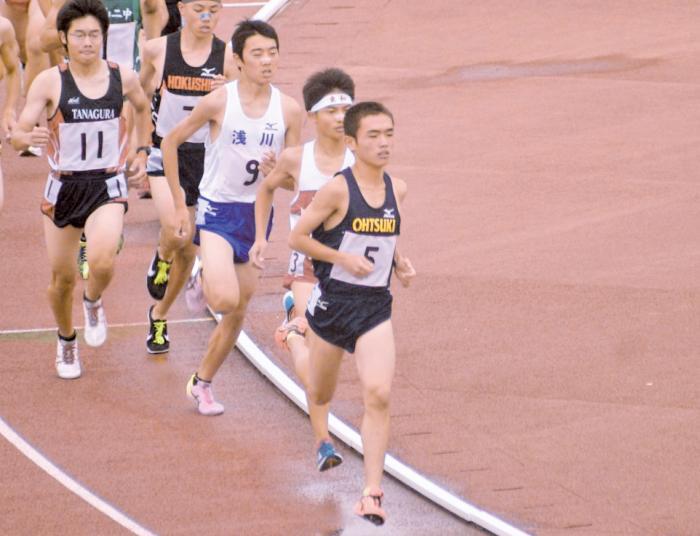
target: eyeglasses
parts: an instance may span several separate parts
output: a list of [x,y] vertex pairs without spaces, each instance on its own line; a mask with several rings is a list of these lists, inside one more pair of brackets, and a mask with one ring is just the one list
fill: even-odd
[[91,41],[98,41],[102,39],[102,31],[94,31],[86,32],[80,31],[72,32],[68,34],[71,37],[76,40],[81,41],[85,40],[87,37]]

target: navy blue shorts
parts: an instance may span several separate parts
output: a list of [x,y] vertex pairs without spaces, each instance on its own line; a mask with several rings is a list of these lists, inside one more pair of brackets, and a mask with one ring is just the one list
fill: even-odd
[[393,298],[389,290],[367,294],[352,294],[324,293],[316,284],[308,303],[306,317],[309,325],[316,335],[325,341],[343,349],[350,353],[354,353],[357,340],[363,335],[387,320],[391,318]]
[[[255,240],[255,230],[254,203],[246,203],[240,202],[224,203],[212,201],[200,196],[198,200],[195,218],[196,230],[194,236],[194,243],[200,246],[200,231],[205,230],[216,234],[224,238],[232,247],[234,254],[234,263],[243,264],[249,261],[249,251]],[[269,238],[272,226],[273,212],[271,212],[266,231],[266,238]]]

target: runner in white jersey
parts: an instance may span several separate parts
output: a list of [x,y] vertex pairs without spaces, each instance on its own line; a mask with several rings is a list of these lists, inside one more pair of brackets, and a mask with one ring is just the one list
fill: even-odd
[[[355,86],[351,77],[340,69],[327,69],[310,75],[303,88],[304,103],[309,119],[315,123],[316,138],[299,147],[288,148],[283,151],[275,168],[263,181],[258,191],[255,208],[256,240],[250,252],[252,262],[262,269],[264,251],[267,245],[264,226],[268,220],[275,190],[293,185],[295,192],[290,209],[290,228],[294,228],[302,213],[309,205],[316,192],[332,178],[335,173],[354,164],[354,156],[346,146],[343,128],[343,119],[354,98]],[[295,370],[305,388],[309,386],[309,352],[305,335],[307,324],[305,316],[306,304],[317,281],[309,258],[301,252],[293,251],[290,257],[288,272],[283,281],[283,286],[291,291],[283,296],[283,305],[287,318],[274,334],[278,345],[291,353]],[[317,406],[307,399],[316,442],[317,466],[319,471],[324,471],[342,463],[342,457],[335,449],[328,433],[328,404]]]
[[[153,142],[147,168],[151,193],[161,224],[158,246],[148,269],[146,281],[149,293],[156,303],[148,309],[149,331],[146,342],[147,351],[152,354],[168,352],[170,344],[167,329],[167,314],[187,279],[196,255],[196,247],[189,236],[185,242],[175,235],[173,201],[163,167],[160,140],[192,111],[201,98],[226,82],[226,78],[235,76],[235,67],[232,54],[225,55],[226,44],[213,34],[222,8],[220,0],[192,0],[181,3],[181,12],[186,23],[183,29],[172,34],[149,41],[144,47],[141,82],[148,97],[152,97],[152,114],[154,122]],[[199,196],[199,187],[204,167],[205,141],[209,125],[205,125],[178,147],[178,165],[180,185],[185,192],[185,198],[194,222],[194,207]]]
[[[123,107],[125,99],[131,103],[135,112],[140,142],[145,144],[148,138],[149,109],[135,72],[101,59],[102,44],[109,24],[106,10],[100,0],[69,0],[58,13],[57,26],[70,61],[40,73],[29,91],[25,107],[13,132],[12,141],[16,150],[32,145],[47,146],[51,172],[48,178],[41,209],[44,216],[44,231],[52,274],[48,292],[49,299],[58,327],[56,366],[59,377],[69,379],[81,376],[76,335],[72,318],[72,299],[76,275],[75,257],[82,229],[93,243],[88,253],[93,272],[84,290],[85,340],[90,346],[101,346],[107,337],[107,327],[101,297],[113,275],[114,261],[127,207],[126,160],[126,133]],[[140,182],[145,176],[145,154],[140,152],[132,166],[130,180]],[[47,115],[49,127],[34,127],[44,111]]]
[[405,287],[416,274],[409,260],[398,253],[396,247],[401,225],[401,204],[408,190],[404,181],[389,176],[384,170],[392,151],[394,124],[391,112],[378,102],[363,102],[350,107],[344,118],[346,139],[356,158],[355,164],[339,173],[319,191],[290,234],[289,246],[313,258],[314,270],[319,282],[313,291],[306,314],[310,329],[310,378],[307,397],[315,404],[329,404],[336,387],[341,361],[345,352],[354,354],[362,390],[364,413],[361,426],[365,487],[355,509],[357,514],[377,525],[384,524],[386,513],[382,506],[383,493],[380,486],[389,434],[389,396],[394,372],[395,350],[391,320],[392,302],[390,279],[392,270]]
[[176,227],[183,238],[189,236],[191,223],[184,194],[180,187],[177,148],[202,127],[209,124],[209,132],[205,144],[205,161],[196,216],[195,242],[201,246],[203,291],[208,304],[224,316],[211,337],[205,354],[196,373],[190,378],[187,388],[188,395],[195,399],[199,413],[216,416],[224,411],[223,406],[214,400],[211,388],[212,379],[237,340],[249,301],[256,287],[260,271],[249,262],[249,250],[255,238],[254,203],[257,189],[265,173],[270,171],[283,147],[299,143],[301,124],[301,109],[295,101],[270,84],[278,64],[279,42],[275,29],[265,22],[248,20],[239,23],[232,37],[232,48],[239,73],[238,80],[216,90],[202,98],[189,116],[166,135],[161,144],[164,166],[176,210]]

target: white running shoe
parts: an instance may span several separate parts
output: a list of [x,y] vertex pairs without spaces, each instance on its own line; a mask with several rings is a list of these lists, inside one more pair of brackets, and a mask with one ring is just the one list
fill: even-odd
[[89,345],[95,347],[101,346],[105,341],[107,337],[107,326],[104,309],[101,298],[95,302],[91,302],[83,298],[83,308],[85,320],[84,333],[85,342]]
[[81,368],[78,349],[78,344],[77,337],[70,341],[65,341],[59,337],[57,343],[57,348],[55,365],[58,376],[63,379],[75,379],[81,376]]

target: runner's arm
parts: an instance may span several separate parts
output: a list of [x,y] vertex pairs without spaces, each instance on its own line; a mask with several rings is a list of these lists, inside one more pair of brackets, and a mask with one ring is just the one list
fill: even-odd
[[280,187],[286,188],[290,181],[294,185],[294,179],[293,170],[297,168],[299,163],[299,158],[294,153],[294,148],[286,149],[281,153],[276,165],[270,173],[263,180],[257,192],[255,204],[256,240],[265,241],[265,232],[271,208],[273,203],[274,191]]
[[220,88],[201,98],[190,115],[177,124],[163,139],[161,143],[164,170],[173,198],[175,209],[186,209],[186,203],[184,194],[180,186],[177,148],[200,128],[208,123],[212,126],[216,122],[226,105],[226,88]]
[[11,141],[13,148],[19,151],[24,150],[30,146],[45,146],[49,139],[49,128],[36,126],[45,110],[52,104],[58,101],[60,94],[54,95],[60,91],[60,79],[57,68],[52,68],[39,73],[32,84],[27,94],[25,105],[12,132]]
[[0,55],[6,72],[7,88],[5,103],[2,114],[1,126],[7,135],[11,132],[16,122],[16,106],[20,91],[20,70],[19,49],[13,27],[9,22],[3,21],[2,30],[0,37]]
[[150,145],[150,125],[151,121],[150,114],[150,103],[145,95],[135,72],[127,68],[120,67],[124,95],[131,104],[135,113],[135,125],[138,145],[143,146]]
[[302,111],[298,103],[293,99],[286,95],[282,95],[283,101],[282,103],[284,118],[286,126],[285,139],[285,147],[293,147],[299,145],[301,138],[302,116]]
[[65,2],[65,0],[52,0],[51,5],[47,13],[40,38],[41,48],[43,52],[50,52],[56,49],[64,47],[59,37],[56,25],[58,12]]
[[234,80],[238,78],[238,70],[235,61],[231,42],[229,41],[226,45],[225,51],[224,62],[224,76],[227,81]]
[[144,43],[141,53],[141,68],[139,74],[139,82],[149,103],[152,99],[157,87],[156,72],[155,62],[164,46],[165,38],[158,38]]
[[[151,127],[150,104],[145,95],[142,89],[137,76],[135,72],[125,67],[120,67],[124,97],[131,103],[134,113],[134,123],[136,146],[131,149],[135,150],[139,147],[150,146],[150,131]],[[147,155],[145,151],[138,151],[130,168],[130,175],[129,179],[131,184],[139,186],[146,177],[145,169],[146,165]]]
[[157,38],[161,33],[162,29],[167,18],[167,8],[164,0],[140,0],[142,24],[146,40]]
[[[397,243],[394,254],[394,271],[397,278],[404,287],[409,287],[411,280],[415,277],[416,272],[412,264],[409,259],[401,254]],[[397,202],[399,209],[399,213],[401,213],[401,205],[407,194],[407,185],[405,181],[392,177],[392,185],[397,198]]]

